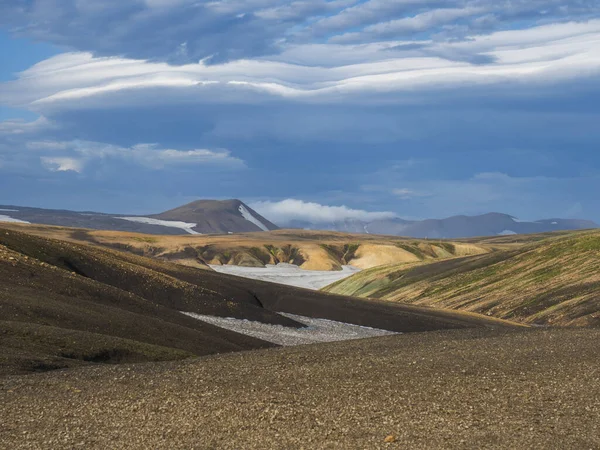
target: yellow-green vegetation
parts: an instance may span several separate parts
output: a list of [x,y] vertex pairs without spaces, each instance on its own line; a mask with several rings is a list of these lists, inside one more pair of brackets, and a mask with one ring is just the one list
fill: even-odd
[[466,311],[532,324],[570,326],[600,326],[600,231],[580,232],[551,237],[513,249],[498,251],[489,254],[415,265],[388,265],[369,269],[324,288],[327,292]]

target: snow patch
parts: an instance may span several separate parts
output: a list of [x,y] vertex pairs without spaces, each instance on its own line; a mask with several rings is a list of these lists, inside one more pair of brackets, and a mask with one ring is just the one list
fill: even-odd
[[20,223],[26,224],[30,224],[30,222],[13,218],[9,216],[5,215],[0,215],[0,222]]
[[277,313],[295,321],[304,324],[307,328],[295,328],[279,325],[265,324],[260,322],[241,319],[216,317],[188,312],[181,313],[193,318],[242,334],[250,336],[283,346],[291,346],[325,342],[330,342],[359,339],[398,334],[394,332],[325,319],[308,317],[286,313]]
[[1,209],[0,207],[0,211],[7,212],[17,212],[20,210],[10,209]]
[[552,225],[558,225],[558,222],[551,222]]
[[168,227],[181,229],[185,231],[190,234],[197,235],[201,234],[192,229],[198,225],[195,223],[189,223],[177,221],[169,221],[150,218],[142,217],[116,217],[117,219],[126,220],[132,222]]
[[341,271],[315,271],[302,269],[296,265],[282,263],[275,265],[268,265],[264,268],[245,267],[230,265],[210,265],[214,270],[221,273],[225,273],[242,277],[293,286],[305,288],[313,290],[318,290],[335,282],[348,277],[360,271],[360,269],[350,266],[343,266]]
[[254,224],[264,231],[269,231],[269,228],[258,219],[251,214],[249,210],[242,205],[240,205],[238,209],[241,214],[243,218]]
[[498,234],[498,235],[503,236],[516,235],[519,234],[514,231],[510,230],[509,230],[505,230]]

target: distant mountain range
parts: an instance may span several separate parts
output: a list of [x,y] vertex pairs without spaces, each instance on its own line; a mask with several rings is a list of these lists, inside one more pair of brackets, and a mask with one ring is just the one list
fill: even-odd
[[520,220],[510,215],[498,213],[490,213],[477,216],[456,216],[444,219],[430,219],[419,221],[411,221],[397,218],[378,220],[368,222],[350,219],[331,223],[294,222],[292,226],[296,228],[315,229],[320,229],[356,233],[377,234],[436,239],[448,238],[449,239],[471,237],[501,235],[537,233],[564,230],[572,230],[598,228],[598,224],[588,220],[568,219],[548,219],[529,222]]
[[0,222],[5,221],[98,229],[134,232],[163,235],[199,234],[222,234],[276,230],[279,228],[239,200],[227,200],[223,201],[207,200],[199,200],[163,213],[141,216],[97,213],[93,212],[80,212],[12,206],[0,206]]
[[[165,212],[143,216],[135,215],[110,214],[91,212],[80,212],[0,205],[0,222],[5,221],[98,229],[135,232],[164,235],[201,234],[223,234],[277,230],[279,227],[239,200],[199,200]],[[377,220],[369,222],[351,219],[327,223],[316,223],[296,221],[290,224],[292,228],[339,231],[353,233],[392,235],[418,238],[449,239],[469,237],[537,233],[553,231],[599,228],[598,224],[588,220],[566,219],[548,219],[529,222],[520,220],[510,215],[498,213],[491,213],[477,216],[456,216],[444,219],[431,219],[419,221],[411,221],[398,218]]]

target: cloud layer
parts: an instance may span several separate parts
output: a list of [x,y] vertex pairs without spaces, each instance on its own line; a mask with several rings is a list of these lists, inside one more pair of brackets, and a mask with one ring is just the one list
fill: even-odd
[[[336,65],[336,45],[329,49],[329,67],[322,67],[318,52],[312,59],[307,52],[298,47],[280,55],[278,60],[242,60],[216,65],[202,63],[175,66],[164,63],[109,57],[95,57],[88,53],[72,53],[62,54],[40,63],[22,73],[17,80],[0,85],[0,102],[39,111],[57,108],[107,107],[122,104],[125,96],[127,105],[165,103],[260,103],[277,100],[314,103],[367,102],[388,103],[390,93],[396,93],[401,101],[415,101],[415,93],[470,87],[472,91],[496,85],[520,89],[536,89],[572,79],[593,80],[600,72],[600,19],[584,23],[551,24],[527,30],[504,31],[489,35],[475,36],[467,41],[439,43],[424,40],[420,48],[406,50],[395,44],[376,44],[362,48],[357,61],[349,62],[343,53]],[[305,53],[302,65],[292,62],[295,52]],[[143,95],[144,92],[161,93],[157,95]]]
[[98,2],[43,0],[21,0],[0,3],[0,25],[15,35],[53,43],[69,51],[42,61],[0,85],[0,104],[39,115],[36,121],[11,120],[0,122],[0,202],[48,205],[130,212],[132,204],[152,213],[197,198],[241,197],[259,203],[258,209],[283,221],[376,217],[370,211],[390,211],[402,217],[428,217],[498,210],[525,218],[576,214],[599,220],[600,201],[592,194],[600,189],[598,135],[600,91],[600,0],[518,0],[495,2],[488,0],[320,0],[290,1],[105,0]]
[[345,206],[328,206],[313,202],[306,202],[301,200],[289,199],[276,202],[266,201],[252,202],[251,207],[277,225],[285,227],[297,222],[305,222],[325,224],[347,220],[371,221],[376,220],[394,218],[396,214],[389,212],[370,212],[349,208]]
[[162,0],[104,0],[100,2],[86,2],[75,0],[17,0],[0,4],[0,25],[7,27],[16,35],[30,37],[79,51],[90,51],[97,55],[121,55],[128,58],[160,60],[178,64],[194,62],[207,58],[214,62],[276,54],[292,44],[306,44],[322,42],[372,42],[429,36],[441,41],[512,28],[514,22],[538,23],[575,20],[582,21],[599,16],[600,6],[597,0],[521,0],[503,1],[481,0],[306,0],[300,1],[268,0],[232,1]]

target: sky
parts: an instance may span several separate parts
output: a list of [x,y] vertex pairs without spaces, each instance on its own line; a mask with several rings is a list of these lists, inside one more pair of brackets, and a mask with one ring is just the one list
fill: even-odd
[[600,220],[600,0],[0,0],[0,204],[135,214],[158,212],[198,199],[239,198],[282,224],[291,219],[326,221],[348,218],[369,219],[394,216],[417,219],[502,211],[525,220],[560,217]]

